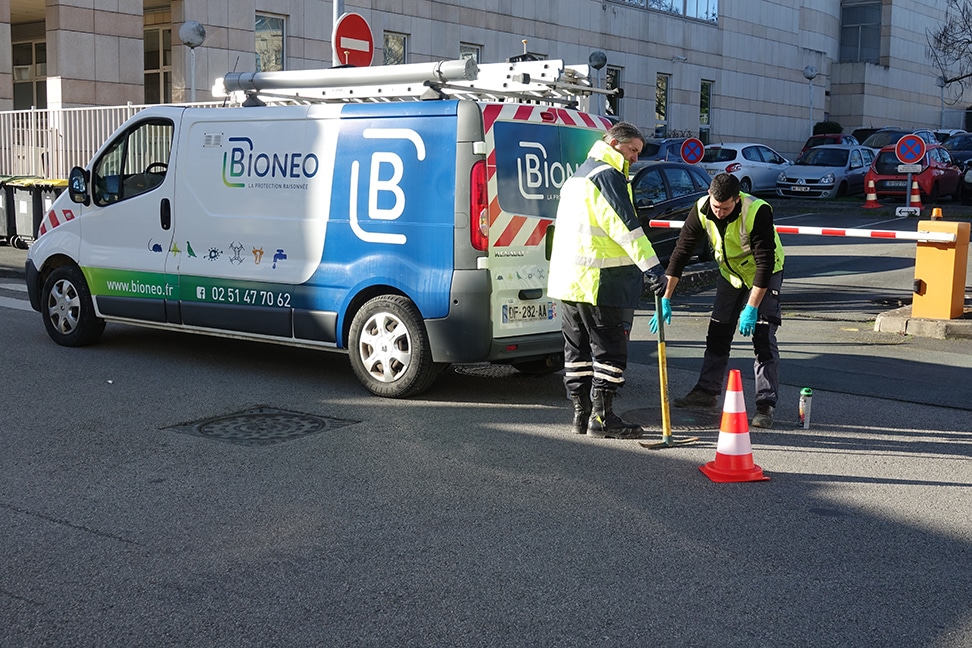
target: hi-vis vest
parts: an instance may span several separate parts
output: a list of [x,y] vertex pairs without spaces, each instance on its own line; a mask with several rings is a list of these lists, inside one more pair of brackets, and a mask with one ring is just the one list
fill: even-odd
[[561,191],[549,268],[548,295],[553,298],[596,305],[633,308],[638,306],[643,290],[643,273],[659,262],[634,210],[630,185],[626,181],[627,164],[623,156],[604,141],[597,141],[592,147],[588,158],[564,184]]
[[[766,202],[749,194],[741,194],[741,213],[737,221],[727,224],[724,240],[712,219],[706,216],[702,208],[708,200],[708,195],[699,199],[696,206],[700,221],[707,233],[722,275],[734,288],[752,288],[756,270],[756,265],[750,244],[750,236],[757,211]],[[775,252],[774,273],[782,271],[784,262],[784,253],[778,233],[774,231],[775,243]]]

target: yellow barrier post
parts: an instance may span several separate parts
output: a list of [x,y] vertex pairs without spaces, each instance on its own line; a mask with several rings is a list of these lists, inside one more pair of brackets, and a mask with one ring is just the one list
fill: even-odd
[[918,222],[918,232],[942,232],[955,234],[955,242],[948,243],[944,242],[922,241],[917,242],[915,269],[914,296],[911,315],[915,318],[944,319],[954,319],[962,317],[964,312],[964,296],[970,238],[970,223],[938,220]]

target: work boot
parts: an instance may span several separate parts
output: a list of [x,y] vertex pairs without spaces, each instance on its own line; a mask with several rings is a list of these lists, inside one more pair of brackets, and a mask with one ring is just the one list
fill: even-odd
[[674,400],[674,406],[682,408],[694,407],[703,408],[712,408],[717,406],[717,395],[711,394],[695,387],[685,396]]
[[626,422],[614,413],[612,407],[614,392],[601,389],[593,389],[592,409],[587,430],[588,435],[602,438],[632,439],[641,437],[643,432],[641,426]]
[[757,404],[757,414],[752,418],[751,426],[761,428],[768,429],[772,428],[774,420],[775,408],[774,406],[767,404]]
[[572,426],[572,431],[576,434],[586,434],[588,429],[588,423],[592,408],[591,399],[589,394],[575,394],[571,393],[570,398],[573,404],[574,412],[574,416]]

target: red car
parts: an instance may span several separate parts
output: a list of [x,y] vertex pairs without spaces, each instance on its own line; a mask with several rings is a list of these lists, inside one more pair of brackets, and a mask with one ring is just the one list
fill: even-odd
[[[962,191],[961,169],[952,159],[947,150],[939,144],[928,144],[921,165],[921,171],[912,175],[912,180],[917,181],[922,201],[935,203],[943,196],[950,196],[956,201],[960,200]],[[892,196],[911,196],[907,173],[899,173],[898,168],[901,163],[898,159],[895,152],[896,145],[887,145],[879,151],[865,177],[865,189],[869,188],[872,180],[877,198]]]

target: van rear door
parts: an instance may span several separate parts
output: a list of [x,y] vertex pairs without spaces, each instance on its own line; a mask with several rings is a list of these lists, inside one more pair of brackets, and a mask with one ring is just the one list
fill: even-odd
[[489,197],[489,265],[492,285],[491,308],[494,339],[559,331],[560,323],[555,301],[547,297],[546,288],[549,262],[548,229],[554,224],[562,185],[585,159],[592,145],[610,126],[610,122],[603,118],[567,109],[515,104],[488,104],[484,109],[487,150],[487,185]]

